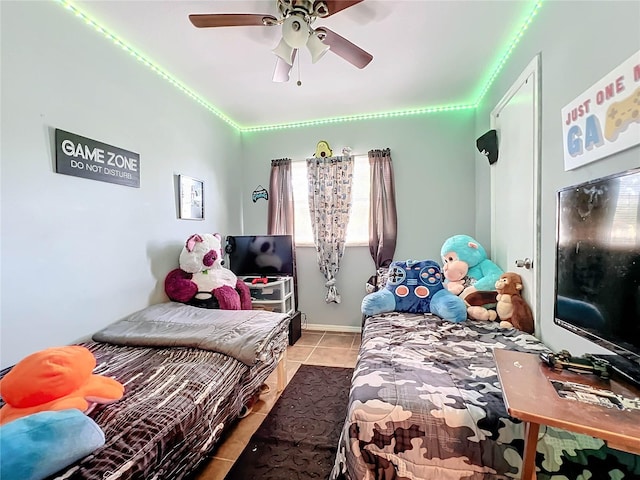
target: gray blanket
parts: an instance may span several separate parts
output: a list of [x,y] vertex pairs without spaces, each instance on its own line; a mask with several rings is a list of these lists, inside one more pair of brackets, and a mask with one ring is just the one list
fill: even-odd
[[277,313],[260,310],[223,310],[199,308],[174,302],[168,302],[147,307],[120,320],[95,333],[92,337],[93,341],[132,346],[157,347],[190,347],[219,352],[233,357],[250,366],[268,355],[270,344],[277,334],[288,327],[289,317],[283,313]]

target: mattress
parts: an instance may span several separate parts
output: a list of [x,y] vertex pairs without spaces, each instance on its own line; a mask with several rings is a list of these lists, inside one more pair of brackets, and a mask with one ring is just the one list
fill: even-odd
[[[359,355],[352,381],[348,409],[331,478],[353,480],[433,479],[442,480],[491,480],[520,478],[524,440],[524,423],[507,415],[493,357],[493,349],[498,348],[534,353],[549,351],[536,337],[514,329],[501,329],[496,322],[475,322],[451,323],[429,314],[406,314],[393,312],[366,319]],[[599,439],[542,426],[537,452],[538,479],[561,480],[580,478],[607,479],[640,479],[640,460],[638,456],[610,449]]]

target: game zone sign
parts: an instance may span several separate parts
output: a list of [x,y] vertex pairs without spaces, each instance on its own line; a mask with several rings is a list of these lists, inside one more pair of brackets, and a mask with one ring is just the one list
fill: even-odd
[[55,132],[56,154],[56,172],[63,174],[139,188],[140,184],[140,169],[139,154],[61,130],[56,128]]

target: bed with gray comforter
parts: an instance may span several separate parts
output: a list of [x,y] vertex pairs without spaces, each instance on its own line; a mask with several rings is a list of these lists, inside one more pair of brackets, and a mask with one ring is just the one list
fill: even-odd
[[92,351],[98,363],[93,373],[115,378],[126,387],[123,399],[111,404],[100,404],[89,414],[105,433],[106,443],[90,455],[50,477],[59,480],[177,480],[189,477],[216,447],[224,432],[238,417],[241,410],[274,370],[288,343],[288,317],[284,314],[261,311],[230,311],[201,308],[170,302],[145,308],[107,327],[93,336],[93,341],[82,344]]
[[[371,317],[366,320],[350,393],[348,410],[331,479],[364,480],[479,480],[520,479],[524,441],[524,423],[507,415],[493,357],[493,349],[498,348],[534,353],[547,351],[546,347],[533,336],[514,329],[501,329],[496,322],[467,321],[457,324],[444,321],[430,314],[407,314],[394,312]],[[602,440],[542,426],[536,456],[537,478],[541,480],[594,479],[640,479],[640,457],[608,448]]]

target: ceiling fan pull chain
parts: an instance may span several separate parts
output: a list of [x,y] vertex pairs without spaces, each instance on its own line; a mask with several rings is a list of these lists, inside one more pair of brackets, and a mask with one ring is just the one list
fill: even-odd
[[302,83],[300,79],[300,63],[299,56],[295,56],[297,57],[296,60],[298,72],[298,79],[296,83],[298,87],[302,85]]

